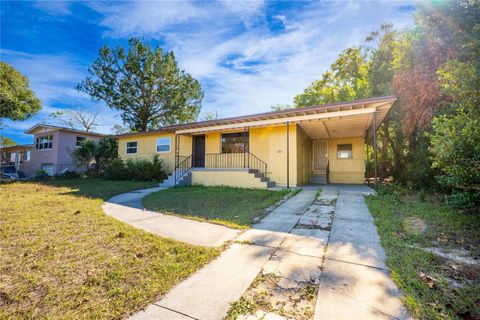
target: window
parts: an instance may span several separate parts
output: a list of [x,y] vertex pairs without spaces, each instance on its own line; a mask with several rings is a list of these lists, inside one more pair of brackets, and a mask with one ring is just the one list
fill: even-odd
[[156,143],[156,152],[162,153],[166,153],[170,152],[171,139],[169,137],[167,138],[157,138]]
[[53,139],[52,135],[48,135],[48,136],[37,137],[35,147],[39,150],[52,149],[52,145]]
[[342,159],[353,158],[352,145],[353,144],[338,144],[337,147],[337,158]]
[[137,152],[137,142],[135,141],[131,142],[127,142],[126,145],[126,153],[129,154],[136,154]]
[[238,132],[236,133],[230,133],[222,134],[222,153],[243,153],[244,151],[248,152],[249,140],[249,132]]
[[26,151],[25,157],[25,161],[30,161],[31,151],[27,150],[29,151]]
[[81,146],[82,142],[86,140],[86,138],[84,137],[77,136],[76,139],[76,145],[77,147]]
[[16,160],[16,152],[12,152],[10,155],[10,162],[15,162]]

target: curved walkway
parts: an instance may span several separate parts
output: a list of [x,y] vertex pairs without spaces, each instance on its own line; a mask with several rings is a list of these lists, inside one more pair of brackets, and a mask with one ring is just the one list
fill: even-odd
[[105,213],[115,218],[138,228],[161,236],[196,245],[213,247],[220,246],[227,241],[234,239],[241,231],[214,224],[186,219],[171,215],[168,215],[143,209],[141,199],[151,193],[166,189],[163,187],[155,187],[157,188],[142,189],[118,195],[113,197],[105,202],[102,207]]

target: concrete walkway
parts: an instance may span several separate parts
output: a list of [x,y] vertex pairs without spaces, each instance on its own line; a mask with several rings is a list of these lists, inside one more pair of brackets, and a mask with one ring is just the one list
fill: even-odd
[[[238,236],[238,231],[215,225],[142,210],[140,199],[149,193],[158,191],[163,188],[155,188],[133,192],[114,197],[104,204],[104,209],[108,214],[142,229],[164,236],[195,244],[215,246],[233,239],[237,242],[228,247],[218,258],[175,287],[159,301],[133,315],[130,319],[186,319],[219,320],[224,318],[232,302],[239,300],[259,273],[276,275],[281,279],[277,287],[286,289],[297,287],[303,283],[315,283],[319,287],[314,316],[314,320],[327,319],[410,319],[401,303],[400,294],[389,276],[385,263],[385,255],[372,217],[363,199],[364,194],[373,193],[372,189],[364,186],[328,185],[323,187],[322,195],[314,203],[317,187],[305,187],[302,192],[284,202],[259,223]],[[273,314],[278,320],[283,317]]]
[[102,207],[105,213],[115,218],[138,228],[161,236],[196,245],[207,246],[219,246],[226,242],[236,237],[241,231],[214,224],[186,219],[175,216],[163,214],[156,212],[144,210],[141,201],[142,198],[151,193],[166,189],[158,186],[157,188],[143,189],[115,196],[105,202]]
[[289,199],[270,213],[267,217],[237,238],[238,242],[229,247],[215,260],[189,278],[172,289],[164,298],[132,316],[131,319],[167,319],[171,320],[182,319],[220,320],[224,318],[230,307],[231,303],[237,301],[247,289],[259,273],[266,262],[270,259],[272,254],[280,245],[300,219],[302,213],[307,209],[314,199],[316,194],[316,188],[312,189],[307,188],[295,196]]
[[339,193],[337,200],[334,218],[322,272],[314,317],[315,320],[326,319],[410,319],[401,302],[400,293],[389,276],[385,263],[385,255],[372,217],[364,201],[364,194],[372,191],[365,186],[338,186],[330,185],[325,187]]

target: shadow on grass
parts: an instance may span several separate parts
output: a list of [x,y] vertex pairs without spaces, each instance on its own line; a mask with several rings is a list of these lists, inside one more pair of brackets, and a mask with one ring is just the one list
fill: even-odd
[[53,178],[42,181],[35,181],[38,183],[50,186],[57,187],[68,188],[72,190],[63,193],[66,194],[91,198],[99,198],[103,200],[107,200],[115,195],[135,190],[157,186],[158,183],[146,181],[116,181],[106,180],[99,178]]

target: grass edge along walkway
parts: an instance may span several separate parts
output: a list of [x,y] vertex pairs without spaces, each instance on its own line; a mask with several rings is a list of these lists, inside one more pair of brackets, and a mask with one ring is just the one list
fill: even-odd
[[159,299],[175,285],[218,256],[219,249],[194,246],[163,238],[135,228],[104,214],[101,208],[103,198],[108,198],[115,194],[146,187],[146,184],[127,182],[105,182],[102,189],[103,180],[97,179],[64,179],[45,183],[16,183],[0,186],[2,198],[0,221],[1,231],[0,248],[2,252],[0,291],[2,302],[0,309],[0,318],[95,318],[100,319],[125,317]]

